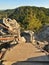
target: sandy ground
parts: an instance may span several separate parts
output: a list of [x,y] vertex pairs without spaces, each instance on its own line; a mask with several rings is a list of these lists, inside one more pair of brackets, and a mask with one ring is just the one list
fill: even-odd
[[15,62],[20,61],[24,61],[28,59],[28,58],[40,56],[45,55],[45,53],[39,52],[38,53],[36,52],[40,50],[38,49],[30,43],[21,43],[17,45],[9,50],[8,49],[3,59],[4,60],[5,60],[7,61],[3,63],[6,65],[10,65]]

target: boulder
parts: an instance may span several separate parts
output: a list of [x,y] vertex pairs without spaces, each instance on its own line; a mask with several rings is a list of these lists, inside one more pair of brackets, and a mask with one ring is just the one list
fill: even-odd
[[20,40],[23,44],[24,43],[26,42],[26,39],[23,37],[21,37]]

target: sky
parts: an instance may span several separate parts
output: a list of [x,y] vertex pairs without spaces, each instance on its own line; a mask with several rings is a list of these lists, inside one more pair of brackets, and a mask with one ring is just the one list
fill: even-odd
[[0,10],[11,9],[12,9],[22,6],[33,6],[42,7],[49,8],[49,0],[0,0]]

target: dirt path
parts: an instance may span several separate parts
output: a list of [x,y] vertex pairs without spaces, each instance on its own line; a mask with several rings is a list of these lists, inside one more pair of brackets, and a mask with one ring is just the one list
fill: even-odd
[[9,50],[11,51],[8,50],[5,55],[3,59],[3,60],[7,60],[7,63],[6,65],[10,65],[8,63],[13,63],[19,61],[23,61],[27,60],[27,59],[32,57],[36,57],[40,56],[45,55],[45,53],[39,52],[38,53],[36,52],[41,50],[38,49],[30,43],[21,43],[17,45],[13,48]]

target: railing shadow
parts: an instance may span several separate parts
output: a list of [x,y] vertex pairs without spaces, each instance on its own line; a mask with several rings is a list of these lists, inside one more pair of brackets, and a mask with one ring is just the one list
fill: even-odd
[[49,55],[44,55],[46,56],[42,55],[44,56],[35,57],[29,58],[25,61],[19,61],[12,64],[13,65],[49,65]]

